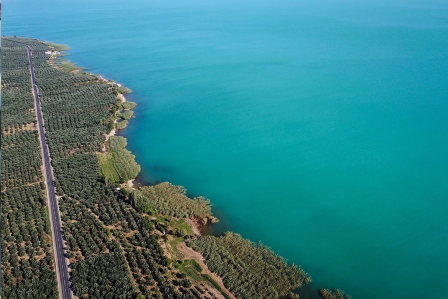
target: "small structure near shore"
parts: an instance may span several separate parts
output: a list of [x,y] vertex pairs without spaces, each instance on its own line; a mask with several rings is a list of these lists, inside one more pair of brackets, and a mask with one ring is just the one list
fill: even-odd
[[61,53],[57,51],[46,51],[45,54],[48,55],[58,55]]

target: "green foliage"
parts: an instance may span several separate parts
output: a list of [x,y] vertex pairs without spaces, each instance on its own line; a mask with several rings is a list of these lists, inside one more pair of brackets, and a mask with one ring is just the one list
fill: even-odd
[[135,178],[140,171],[140,165],[138,165],[135,161],[135,157],[131,152],[126,149],[122,149],[122,150],[115,152],[113,152],[115,164],[116,165],[119,172],[120,176],[123,181],[127,181]]
[[202,272],[202,268],[200,266],[196,261],[190,259],[186,259],[188,260],[185,260],[179,265],[176,267],[183,273],[182,275],[184,278],[186,274],[189,277],[194,281],[199,282],[204,280],[200,273]]
[[127,101],[125,103],[124,101],[121,105],[124,110],[130,110],[134,109],[137,105],[135,102]]
[[16,130],[20,129],[24,126],[31,123],[36,123],[36,119],[33,112],[34,106],[34,99],[31,91],[30,82],[30,74],[28,66],[28,58],[26,48],[16,46],[18,45],[2,38],[2,46],[1,50],[2,58],[2,77],[1,81],[2,89],[2,109],[1,124],[2,132],[7,133],[12,133]]
[[147,214],[151,215],[155,215],[158,214],[157,210],[154,205],[152,205],[148,198],[143,195],[141,191],[134,190],[132,193],[132,197],[134,205],[134,207],[138,212]]
[[1,175],[2,181],[1,204],[1,230],[2,244],[1,248],[2,294],[4,298],[58,298],[57,284],[51,247],[52,243],[50,237],[51,231],[45,195],[42,170],[42,160],[34,111],[34,103],[31,91],[30,73],[28,67],[28,58],[25,48],[2,38],[2,110]]
[[226,292],[222,290],[221,286],[207,274],[201,273],[203,270],[201,266],[194,260],[189,259],[184,261],[178,266],[178,269],[187,275],[192,279],[197,282],[205,282],[210,285],[221,293],[224,297],[224,298],[228,299],[230,298]]
[[145,216],[142,219],[143,225],[145,229],[150,231],[154,230],[154,225],[150,218],[151,217]]
[[82,69],[73,63],[67,60],[62,60],[58,65],[58,66],[62,71],[67,72],[71,72],[76,70],[80,70]]
[[140,166],[135,161],[135,156],[130,153],[126,148],[127,143],[125,138],[120,136],[111,136],[108,141],[108,153],[104,154],[99,154],[99,160],[101,167],[102,172],[108,183],[119,183],[127,181],[136,177],[140,171]]
[[119,114],[119,117],[123,119],[123,120],[127,120],[131,119],[134,113],[133,111],[129,110],[125,110],[125,111]]
[[326,289],[322,289],[321,288],[320,293],[324,299],[349,299],[353,298],[349,295],[345,295],[343,291],[338,289],[330,290]]
[[116,123],[115,124],[115,129],[120,130],[125,128],[126,126],[127,128],[128,122],[127,120],[123,120],[121,121],[120,121]]
[[[85,298],[96,298],[100,299],[105,298],[135,298],[136,295],[133,289],[131,279],[129,274],[125,275],[121,273],[127,273],[127,269],[126,262],[121,252],[117,248],[116,251],[111,253],[98,255],[94,257],[78,262],[72,265],[73,281],[73,291],[78,297]],[[98,287],[100,283],[101,287]]]
[[183,219],[178,219],[172,218],[169,223],[170,228],[172,228],[175,233],[180,232],[180,235],[176,236],[178,237],[182,237],[186,234],[191,235],[193,234],[193,230],[189,224]]
[[118,171],[122,180],[123,181],[127,181],[133,179],[137,176],[141,169],[140,165],[135,162],[135,156],[131,152],[126,149],[123,149],[119,151],[113,152],[113,158]]
[[192,247],[202,253],[210,270],[221,276],[226,287],[234,293],[237,297],[246,298],[280,298],[290,295],[293,290],[299,287],[304,283],[309,283],[311,280],[303,270],[294,265],[288,265],[284,259],[277,255],[269,248],[260,244],[256,244],[244,239],[239,235],[231,233],[226,233],[223,237],[204,236],[192,242]]
[[[2,185],[8,188],[12,188],[43,181],[41,169],[42,162],[39,147],[38,134],[36,130],[32,130],[28,131],[19,131],[13,134],[3,136],[2,141]],[[2,101],[8,101],[7,98]]]
[[108,141],[108,149],[113,152],[115,152],[124,149],[127,145],[127,139],[121,136],[111,136]]
[[101,168],[101,171],[104,176],[107,183],[121,182],[121,178],[119,173],[114,162],[113,155],[113,154],[109,152],[102,154],[98,154],[98,156]]
[[145,207],[152,207],[160,213],[164,215],[168,215],[181,218],[194,218],[198,217],[202,218],[211,216],[211,206],[210,201],[202,197],[197,197],[192,199],[186,196],[186,190],[180,186],[175,186],[167,182],[163,182],[154,186],[146,186],[134,191],[134,206],[141,211],[145,211]]
[[202,268],[197,262],[198,261],[192,260],[188,260],[194,269],[198,272],[202,272],[203,269]]
[[230,296],[222,290],[221,286],[207,274],[201,274],[202,277],[208,282],[223,295],[225,299],[230,299]]
[[117,88],[116,86],[117,91],[122,94],[128,94],[132,92],[132,90],[126,87],[122,86],[118,86]]

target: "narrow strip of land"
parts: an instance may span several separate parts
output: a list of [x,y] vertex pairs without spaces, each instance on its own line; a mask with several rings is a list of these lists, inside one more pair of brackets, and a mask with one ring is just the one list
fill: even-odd
[[59,298],[64,299],[73,299],[73,294],[70,285],[70,278],[62,234],[62,228],[59,208],[57,200],[53,174],[51,166],[49,150],[46,140],[46,134],[42,114],[41,103],[36,80],[32,52],[31,48],[26,44],[15,41],[14,42],[21,44],[27,48],[32,84],[32,88],[33,92],[38,125],[39,137],[42,152],[44,171],[44,175],[46,183],[47,197],[51,227],[57,277],[59,294]]

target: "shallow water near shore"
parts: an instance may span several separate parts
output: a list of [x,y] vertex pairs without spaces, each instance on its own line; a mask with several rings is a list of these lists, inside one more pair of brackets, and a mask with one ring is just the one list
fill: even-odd
[[185,186],[192,195],[204,195],[211,199],[220,222],[211,232],[234,231],[254,241],[261,241],[292,262],[299,264],[314,278],[313,287],[341,288],[358,299],[391,298],[444,298],[448,281],[448,134],[448,5],[442,1],[341,1],[289,2],[221,1],[135,1],[127,7],[120,1],[78,1],[71,3],[47,0],[39,1],[39,7],[31,1],[16,0],[3,3],[2,34],[34,37],[71,46],[70,59],[93,72],[122,83],[134,91],[127,99],[138,102],[135,117],[121,134],[128,138],[129,148],[142,166],[141,181],[154,182],[165,180]]

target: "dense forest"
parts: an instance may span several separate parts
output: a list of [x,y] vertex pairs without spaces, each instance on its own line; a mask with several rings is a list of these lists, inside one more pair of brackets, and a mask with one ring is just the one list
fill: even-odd
[[[31,39],[16,39],[32,47],[46,133],[54,174],[68,259],[70,264],[72,289],[76,297],[85,298],[298,298],[292,291],[311,280],[300,267],[288,264],[268,248],[251,242],[231,233],[218,237],[196,235],[190,223],[199,220],[203,223],[209,218],[214,223],[210,202],[203,197],[189,198],[184,188],[166,183],[134,189],[126,183],[138,175],[140,168],[131,152],[126,149],[126,138],[110,135],[111,131],[119,129],[132,117],[135,103],[123,102],[123,94],[131,91],[116,83],[91,74],[60,59],[54,51],[62,51],[68,48]],[[2,246],[3,294],[5,298],[57,298],[57,292],[51,244],[51,235],[42,174],[42,166],[26,51],[25,47],[3,39],[2,44],[3,65],[2,174],[4,181],[2,188]],[[337,293],[325,290],[322,295],[332,295]]]

